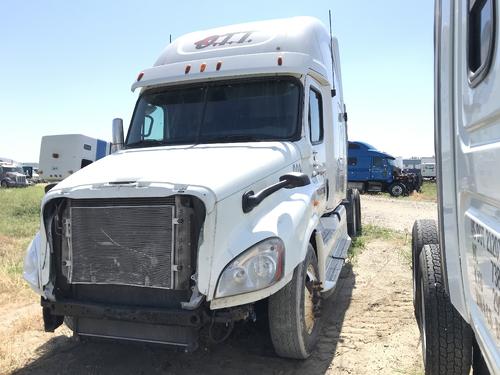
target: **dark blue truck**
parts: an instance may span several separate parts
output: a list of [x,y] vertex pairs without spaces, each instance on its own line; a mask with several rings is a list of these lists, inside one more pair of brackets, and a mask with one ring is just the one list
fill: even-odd
[[414,190],[419,191],[423,180],[417,174],[411,173],[403,173],[400,168],[396,166],[394,157],[378,150],[374,147],[364,142],[349,142],[348,151],[348,184],[350,188],[356,188],[361,192],[387,192],[396,197],[411,194]]

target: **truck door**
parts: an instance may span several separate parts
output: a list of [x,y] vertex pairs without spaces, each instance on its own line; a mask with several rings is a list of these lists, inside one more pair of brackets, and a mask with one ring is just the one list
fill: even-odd
[[372,158],[371,173],[370,179],[376,181],[384,181],[388,179],[387,163],[386,159],[383,158],[378,156],[373,156]]
[[327,195],[333,191],[325,184],[329,184],[326,165],[325,138],[325,125],[324,127],[325,118],[323,98],[321,86],[313,78],[308,77],[307,81],[306,98],[307,102],[306,125],[308,135],[313,151],[312,157],[313,175],[313,182],[317,185],[318,191],[323,197],[323,202],[326,206]]
[[[454,149],[456,168],[456,196],[457,220],[459,236],[458,241],[462,260],[461,267],[465,298],[468,300],[470,323],[480,334],[476,336],[481,347],[494,355],[489,357],[500,361],[500,173],[498,173],[500,162],[500,62],[498,54],[498,34],[499,20],[495,13],[494,0],[483,1],[462,1],[455,21],[458,34],[454,37],[456,55],[453,68],[457,72],[453,75],[455,91],[453,98],[456,118],[454,131],[456,135]],[[445,248],[447,252],[454,249]]]

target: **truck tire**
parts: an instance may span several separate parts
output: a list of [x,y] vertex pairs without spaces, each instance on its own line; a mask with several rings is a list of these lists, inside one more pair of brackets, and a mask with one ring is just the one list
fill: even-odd
[[8,186],[7,182],[4,180],[3,182],[2,180],[0,184],[1,188],[7,188]]
[[348,189],[347,194],[347,200],[344,204],[346,209],[347,225],[348,235],[352,238],[356,237],[358,232],[357,225],[358,221],[357,218],[356,195],[359,199],[359,193],[357,189]]
[[355,218],[356,220],[356,236],[358,236],[362,234],[362,230],[361,211],[361,201],[360,194],[358,190],[354,190],[356,191],[352,193],[355,195],[355,199],[356,205],[355,204],[356,212]]
[[441,258],[439,245],[433,244],[423,246],[419,260],[420,271],[418,283],[421,289],[419,305],[421,309],[421,329],[423,360],[426,375],[443,374],[469,374],[472,357],[472,331],[470,327],[452,305],[444,286]]
[[420,299],[420,289],[417,285],[419,268],[419,259],[422,248],[426,245],[435,244],[439,244],[438,231],[436,220],[415,220],[412,230],[412,263],[413,285],[413,300],[415,317],[419,326],[420,326],[420,307],[417,306],[417,303]]
[[321,296],[317,258],[313,246],[309,244],[305,260],[296,267],[291,281],[283,288],[269,297],[268,314],[271,339],[276,353],[282,357],[298,359],[305,359],[310,356],[316,345],[319,337],[320,325],[319,313]]
[[394,182],[389,186],[388,191],[392,197],[399,197],[405,194],[406,188],[403,183],[398,182]]

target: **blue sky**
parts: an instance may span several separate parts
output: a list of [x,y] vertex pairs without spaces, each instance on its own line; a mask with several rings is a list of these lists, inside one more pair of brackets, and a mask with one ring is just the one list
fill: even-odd
[[79,133],[107,140],[111,139],[111,119],[122,116],[127,127],[138,94],[130,92],[130,86],[142,69],[150,67],[168,42],[170,33],[174,38],[188,32],[234,23],[302,15],[316,16],[328,26],[328,8],[333,11],[333,31],[339,40],[345,98],[349,115],[349,139],[365,141],[396,156],[433,156],[433,0],[283,1],[253,1],[249,2],[211,1],[97,1],[8,0],[0,2],[0,69],[3,86],[0,95],[0,155],[20,161],[38,161],[41,136],[50,134]]

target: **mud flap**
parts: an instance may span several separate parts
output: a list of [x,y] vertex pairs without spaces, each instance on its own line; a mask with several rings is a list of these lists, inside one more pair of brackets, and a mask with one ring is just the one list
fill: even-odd
[[56,328],[57,328],[62,325],[62,324],[64,320],[64,316],[57,315],[53,315],[50,308],[46,307],[42,307],[43,315],[44,328],[45,332],[54,332]]

